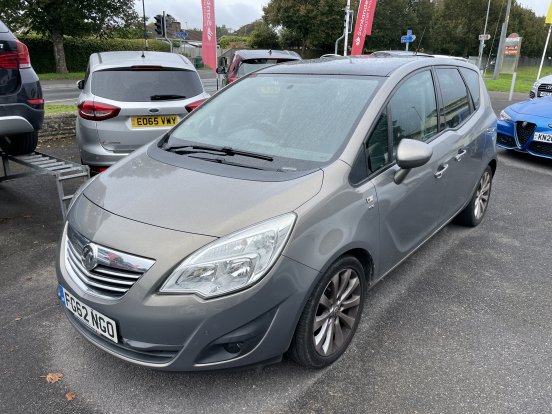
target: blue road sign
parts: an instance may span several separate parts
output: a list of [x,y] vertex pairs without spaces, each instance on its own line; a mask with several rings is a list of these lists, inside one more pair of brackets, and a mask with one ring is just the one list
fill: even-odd
[[416,35],[408,35],[404,36],[401,36],[401,43],[412,43],[416,39]]
[[183,38],[187,38],[189,34],[185,31],[180,31],[182,32],[175,32],[175,37]]

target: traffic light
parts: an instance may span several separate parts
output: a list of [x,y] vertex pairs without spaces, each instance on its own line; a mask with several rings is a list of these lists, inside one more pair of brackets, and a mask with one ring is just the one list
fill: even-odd
[[165,37],[165,24],[164,20],[165,20],[163,15],[157,15],[154,17],[155,21],[155,32],[159,35],[163,37]]

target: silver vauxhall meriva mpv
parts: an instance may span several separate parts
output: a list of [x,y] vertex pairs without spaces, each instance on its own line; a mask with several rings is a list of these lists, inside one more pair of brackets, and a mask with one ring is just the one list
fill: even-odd
[[140,365],[170,370],[202,370],[234,367],[276,360],[286,353],[305,367],[321,368],[335,361],[350,344],[359,323],[367,290],[451,220],[470,226],[479,225],[487,209],[496,162],[496,118],[481,78],[475,66],[452,59],[426,58],[363,58],[317,60],[273,66],[253,73],[218,93],[159,139],[147,145],[88,182],[73,199],[63,233],[58,260],[59,296],[70,323],[89,341],[117,357]]

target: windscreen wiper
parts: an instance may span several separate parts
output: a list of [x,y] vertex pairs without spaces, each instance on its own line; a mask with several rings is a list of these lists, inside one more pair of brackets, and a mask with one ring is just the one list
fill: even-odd
[[174,94],[164,94],[162,95],[154,95],[150,96],[150,99],[153,101],[165,100],[178,99],[184,99],[187,97],[186,96]]
[[203,145],[182,145],[173,147],[169,146],[164,148],[165,150],[173,152],[180,154],[190,154],[203,152],[204,153],[216,153],[216,155],[223,155],[232,156],[236,155],[253,158],[259,159],[267,161],[273,161],[273,157],[266,155],[253,152],[245,151],[234,149],[230,147],[223,147]]

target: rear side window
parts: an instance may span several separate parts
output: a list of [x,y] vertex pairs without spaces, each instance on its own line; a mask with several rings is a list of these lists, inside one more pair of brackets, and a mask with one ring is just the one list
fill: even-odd
[[480,106],[480,91],[479,74],[475,71],[465,68],[459,68],[468,86],[471,95],[473,99],[475,109],[478,109]]
[[460,74],[456,68],[439,68],[436,70],[443,101],[442,116],[442,128],[455,128],[464,122],[470,115],[470,108],[468,96],[465,84]]
[[387,112],[391,119],[394,153],[400,141],[405,138],[423,141],[429,141],[437,132],[437,107],[433,79],[430,71],[427,70],[414,75],[405,81],[394,94],[389,103]]
[[178,95],[190,98],[202,93],[203,91],[200,79],[196,72],[187,70],[144,70],[118,69],[116,70],[105,70],[93,72],[91,76],[91,90],[94,95],[105,98],[123,102],[144,102],[151,101],[153,95]]

